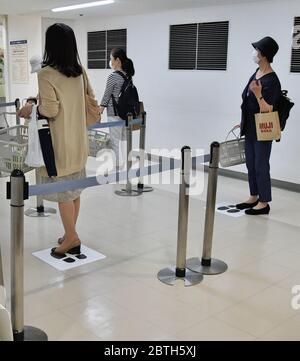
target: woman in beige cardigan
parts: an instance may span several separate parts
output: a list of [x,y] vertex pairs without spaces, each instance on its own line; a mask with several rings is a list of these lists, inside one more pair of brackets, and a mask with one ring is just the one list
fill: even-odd
[[[38,73],[39,93],[39,103],[38,110],[39,114],[48,118],[51,132],[57,171],[57,177],[49,178],[46,169],[41,170],[43,183],[47,183],[66,180],[85,178],[85,170],[88,154],[88,145],[83,74],[83,69],[80,63],[74,32],[68,25],[56,23],[47,29],[43,67]],[[58,202],[61,217],[65,232],[64,236],[59,239],[60,246],[52,249],[51,255],[56,258],[64,258],[66,253],[79,254],[81,242],[76,230],[76,223],[79,215],[81,190],[73,190],[54,194],[43,197],[47,200]],[[27,103],[20,111],[20,116],[28,118],[31,113],[32,105]],[[94,94],[88,83],[89,94]]]

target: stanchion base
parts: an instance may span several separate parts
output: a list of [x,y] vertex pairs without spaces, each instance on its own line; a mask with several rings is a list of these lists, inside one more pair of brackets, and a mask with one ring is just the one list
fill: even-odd
[[115,191],[115,194],[119,196],[128,197],[133,197],[142,195],[142,192],[131,190],[133,191],[129,192],[125,189],[119,191]]
[[39,212],[38,213],[37,208],[31,208],[25,211],[25,215],[29,217],[48,217],[52,214],[56,214],[57,213],[56,209],[52,208],[45,207],[44,210],[44,212]]
[[192,272],[190,270],[186,269],[186,273],[185,277],[177,277],[175,268],[165,268],[158,272],[157,276],[160,281],[165,284],[173,286],[175,285],[177,280],[181,280],[184,281],[185,288],[186,287],[192,286],[198,284],[203,280],[203,276],[202,275],[198,273]]
[[37,328],[30,326],[25,326],[24,328],[24,332],[20,333],[14,333],[14,341],[48,341],[48,337],[46,333],[43,331]]
[[215,275],[224,273],[228,268],[227,264],[222,261],[215,259],[211,259],[211,265],[209,266],[204,266],[201,264],[201,260],[198,258],[192,258],[188,260],[187,261],[187,268],[192,271],[200,274],[207,275]]
[[155,190],[152,187],[148,186],[144,186],[142,187],[136,187],[138,188],[133,190],[133,191],[143,193],[151,192]]

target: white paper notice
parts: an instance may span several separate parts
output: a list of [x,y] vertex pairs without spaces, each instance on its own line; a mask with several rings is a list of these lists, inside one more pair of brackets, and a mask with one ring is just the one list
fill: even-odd
[[27,40],[19,40],[15,41],[10,41],[10,54],[12,74],[12,83],[17,84],[21,84],[28,83],[28,44]]

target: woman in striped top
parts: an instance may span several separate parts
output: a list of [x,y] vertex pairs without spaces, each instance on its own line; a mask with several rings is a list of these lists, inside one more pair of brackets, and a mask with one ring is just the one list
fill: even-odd
[[[104,95],[101,102],[101,113],[103,113],[104,109],[107,108],[107,114],[109,122],[114,121],[119,121],[120,119],[115,113],[113,105],[112,96],[117,101],[121,90],[125,80],[119,72],[122,73],[128,77],[132,77],[135,73],[134,66],[132,60],[128,58],[124,50],[119,48],[116,48],[111,51],[110,58],[110,66],[114,71],[108,78]],[[112,149],[115,153],[116,159],[116,169],[118,170],[123,167],[125,159],[124,160],[123,154],[126,153],[122,150],[125,139],[126,141],[125,127],[110,127],[110,141]]]

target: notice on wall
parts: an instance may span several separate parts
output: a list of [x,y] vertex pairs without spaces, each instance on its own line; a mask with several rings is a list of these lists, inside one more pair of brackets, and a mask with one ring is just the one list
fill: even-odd
[[12,83],[17,84],[21,84],[28,83],[28,44],[27,40],[18,40],[14,41],[10,41],[10,57],[11,65]]
[[4,54],[5,56],[4,39],[4,28],[1,23],[1,17],[0,19],[0,102],[4,102],[5,100],[5,82],[4,75],[5,63],[5,59]]

